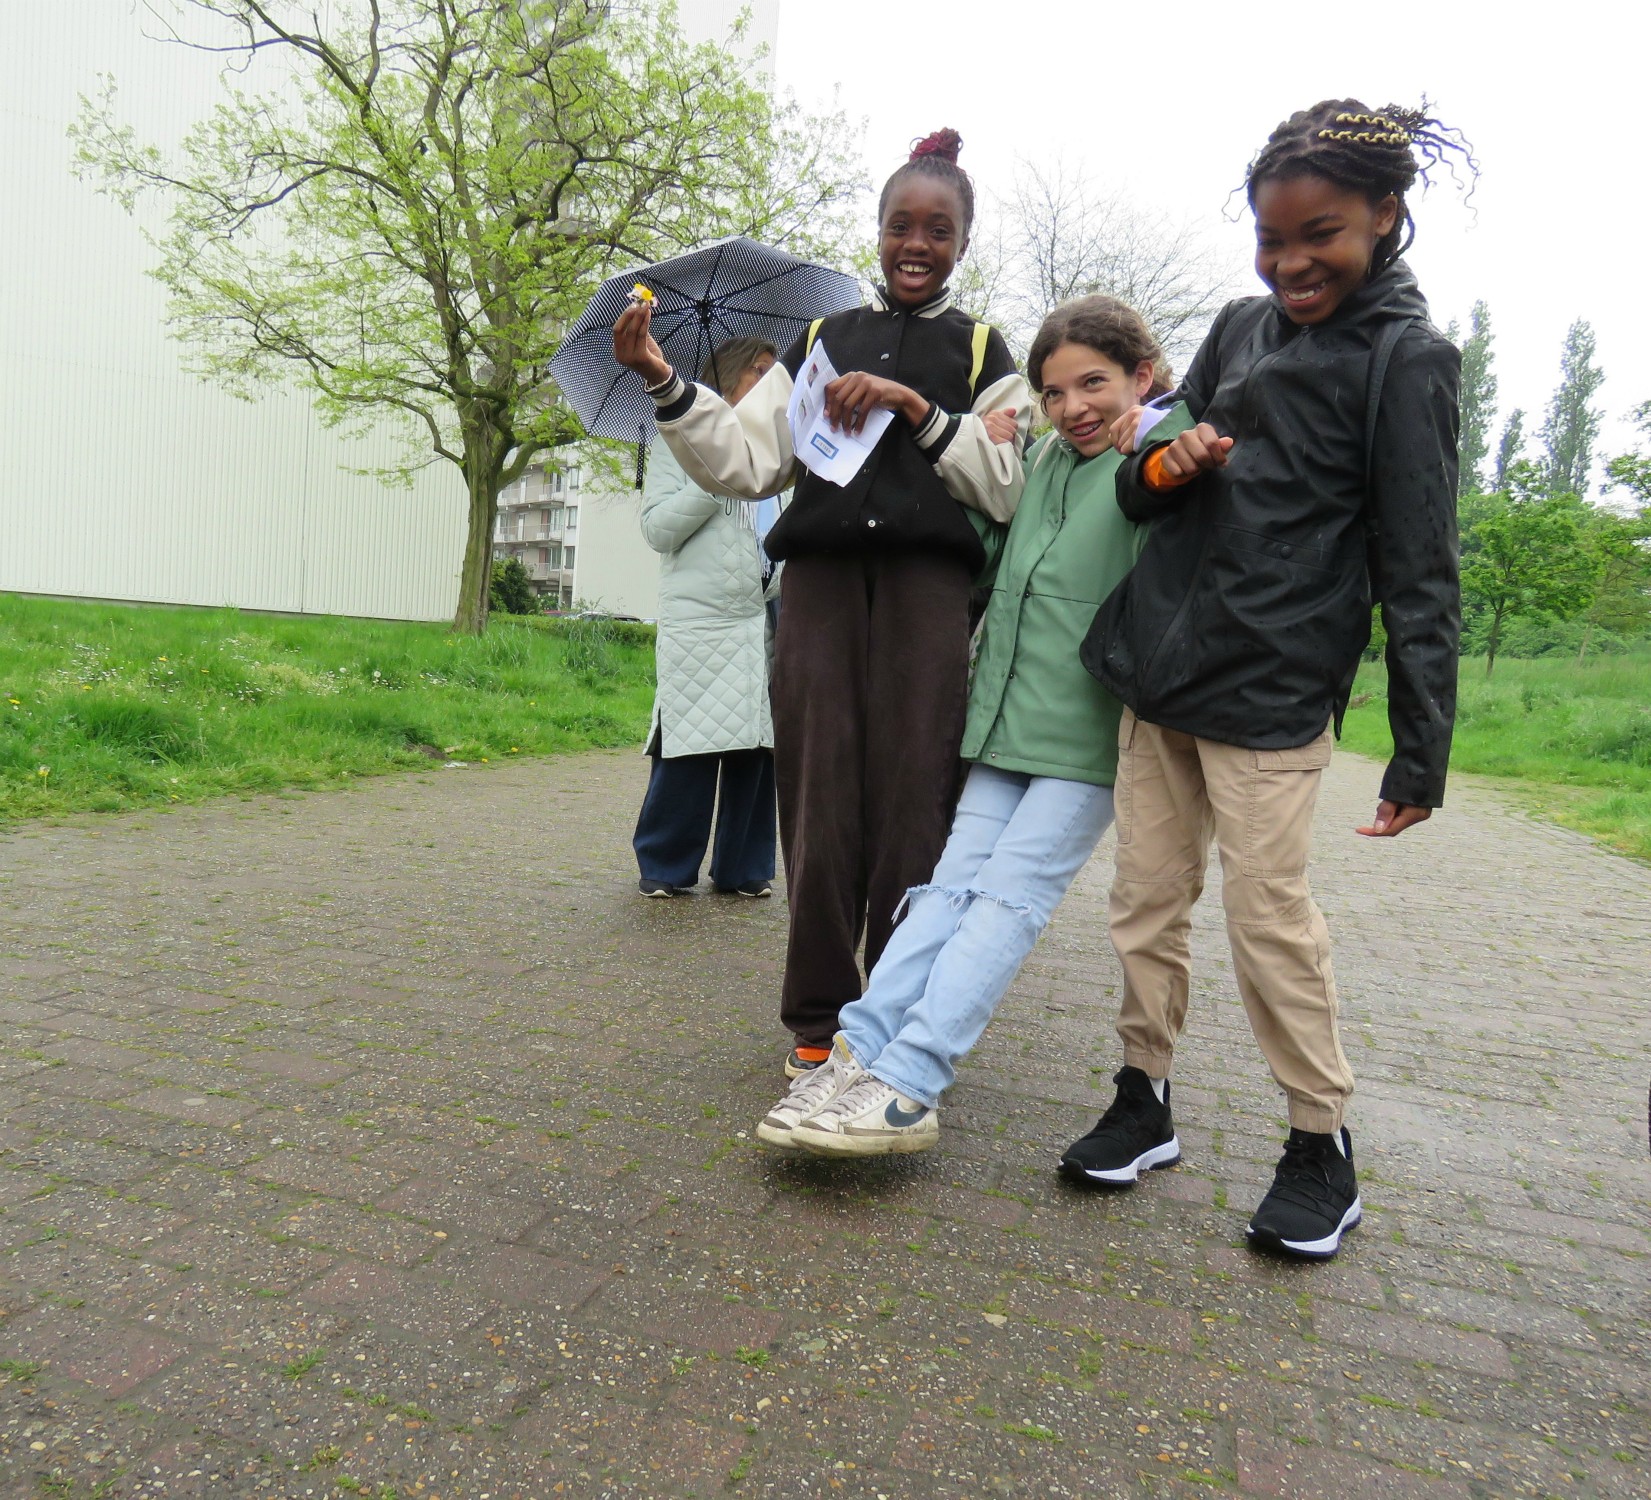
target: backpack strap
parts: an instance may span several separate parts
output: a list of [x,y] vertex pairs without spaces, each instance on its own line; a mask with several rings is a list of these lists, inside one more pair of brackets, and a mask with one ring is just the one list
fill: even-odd
[[[1380,544],[1380,534],[1371,502],[1374,464],[1374,445],[1381,393],[1387,367],[1397,343],[1414,319],[1398,319],[1383,326],[1373,347],[1367,385],[1364,431],[1364,497],[1361,515],[1365,544],[1366,567],[1372,595],[1375,591],[1376,568],[1375,559]],[[1356,661],[1337,698],[1333,719],[1335,736],[1340,737],[1347,704],[1357,666]]]
[[1386,370],[1397,342],[1415,319],[1400,319],[1384,325],[1374,345],[1368,379],[1364,435],[1364,462],[1365,490],[1368,497],[1373,479],[1374,445],[1380,398]]
[[972,334],[972,358],[969,382],[970,397],[972,401],[976,391],[976,387],[984,365],[991,325],[981,322],[975,322]]

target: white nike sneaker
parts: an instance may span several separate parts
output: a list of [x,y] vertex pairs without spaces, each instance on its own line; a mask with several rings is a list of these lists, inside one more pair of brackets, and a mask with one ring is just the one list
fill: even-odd
[[862,1070],[859,1076],[790,1130],[792,1145],[821,1154],[836,1156],[860,1156],[916,1152],[930,1149],[938,1140],[938,1111],[904,1096],[883,1081]]
[[850,1052],[844,1036],[840,1033],[834,1038],[830,1055],[826,1061],[794,1078],[786,1096],[765,1116],[756,1129],[758,1139],[777,1147],[788,1149],[794,1147],[793,1133],[798,1124],[829,1103],[842,1091],[865,1074]]

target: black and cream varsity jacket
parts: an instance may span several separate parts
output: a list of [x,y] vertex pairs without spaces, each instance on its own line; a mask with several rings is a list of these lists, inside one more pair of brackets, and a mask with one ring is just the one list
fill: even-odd
[[987,410],[1015,408],[1023,441],[1032,415],[1032,394],[999,332],[989,328],[976,372],[976,321],[952,306],[949,292],[913,311],[890,306],[879,293],[872,305],[825,318],[816,333],[839,372],[866,371],[907,385],[931,402],[927,417],[916,429],[897,416],[860,472],[846,488],[821,479],[796,462],[786,415],[793,384],[811,345],[803,335],[735,408],[711,391],[676,377],[656,392],[659,432],[691,478],[708,490],[757,500],[797,483],[795,497],[765,538],[765,550],[775,559],[827,553],[904,550],[953,552],[975,569],[985,556],[977,534],[961,506],[1006,523],[1014,514],[1023,483],[1021,444],[992,444],[981,419]]

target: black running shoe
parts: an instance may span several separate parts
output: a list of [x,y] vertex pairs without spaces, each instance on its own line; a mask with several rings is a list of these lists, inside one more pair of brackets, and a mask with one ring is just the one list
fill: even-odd
[[1343,1126],[1340,1133],[1345,1152],[1338,1150],[1334,1136],[1291,1128],[1272,1186],[1245,1231],[1253,1246],[1305,1259],[1328,1260],[1337,1253],[1343,1235],[1360,1221],[1363,1212],[1353,1165],[1350,1135]]
[[1166,1080],[1164,1102],[1158,1101],[1149,1078],[1141,1069],[1126,1065],[1114,1076],[1117,1092],[1113,1103],[1090,1132],[1067,1148],[1060,1161],[1061,1173],[1074,1181],[1113,1187],[1134,1186],[1142,1170],[1171,1166],[1180,1160],[1180,1151],[1171,1116],[1170,1086]]

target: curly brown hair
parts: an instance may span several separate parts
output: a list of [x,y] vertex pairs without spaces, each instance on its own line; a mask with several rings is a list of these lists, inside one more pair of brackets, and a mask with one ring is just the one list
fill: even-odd
[[1163,395],[1174,387],[1173,373],[1164,352],[1138,313],[1121,300],[1104,294],[1094,294],[1070,301],[1050,312],[1033,340],[1027,361],[1027,375],[1034,390],[1041,392],[1043,367],[1048,358],[1062,345],[1074,344],[1089,348],[1133,372],[1143,360],[1153,364],[1153,380],[1147,399]]

